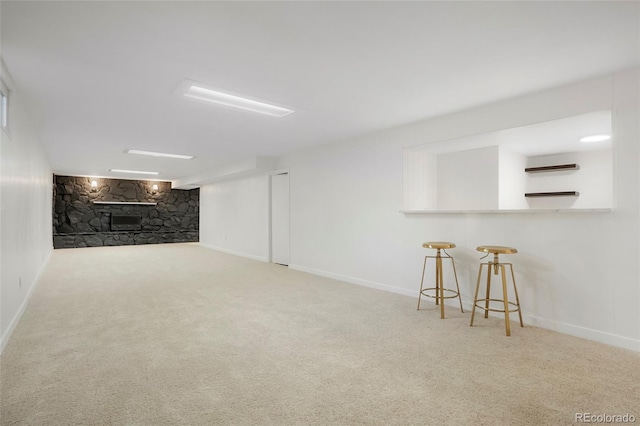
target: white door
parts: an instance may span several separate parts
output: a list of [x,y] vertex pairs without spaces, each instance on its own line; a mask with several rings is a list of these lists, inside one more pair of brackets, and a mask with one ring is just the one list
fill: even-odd
[[289,177],[288,173],[284,173],[271,176],[271,258],[273,263],[285,265],[289,265]]

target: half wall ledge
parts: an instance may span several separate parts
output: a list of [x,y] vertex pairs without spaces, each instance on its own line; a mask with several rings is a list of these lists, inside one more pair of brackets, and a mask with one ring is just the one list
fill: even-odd
[[518,209],[474,210],[440,210],[436,209],[426,210],[399,210],[400,213],[407,214],[483,214],[506,213],[551,213],[555,212],[562,213],[610,213],[615,210],[611,208],[580,208],[576,209],[572,208],[568,208],[564,209]]

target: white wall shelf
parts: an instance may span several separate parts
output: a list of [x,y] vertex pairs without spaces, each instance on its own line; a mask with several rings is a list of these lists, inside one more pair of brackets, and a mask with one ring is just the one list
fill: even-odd
[[567,196],[571,196],[575,197],[579,196],[579,192],[575,191],[556,191],[552,192],[539,192],[525,193],[524,196],[527,197],[548,197]]
[[575,170],[579,170],[579,165],[574,163],[575,164],[565,164],[548,166],[534,167],[525,168],[525,172],[530,173],[553,172],[558,171]]
[[102,201],[92,201],[93,204],[106,205],[152,205],[154,206],[158,204],[155,202],[122,202]]

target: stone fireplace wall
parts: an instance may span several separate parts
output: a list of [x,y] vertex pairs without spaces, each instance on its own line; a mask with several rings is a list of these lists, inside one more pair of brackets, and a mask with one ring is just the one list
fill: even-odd
[[[169,182],[150,182],[146,181],[62,176],[54,176],[53,203],[53,248],[66,248],[188,242],[199,242],[199,189],[187,190],[171,190]],[[139,214],[141,218],[141,229],[134,231],[111,231],[111,214]],[[94,204],[95,201],[124,202],[154,202],[158,205],[114,204]],[[91,180],[97,181],[98,187],[92,192]],[[158,184],[158,191],[154,194],[152,190],[152,184]]]

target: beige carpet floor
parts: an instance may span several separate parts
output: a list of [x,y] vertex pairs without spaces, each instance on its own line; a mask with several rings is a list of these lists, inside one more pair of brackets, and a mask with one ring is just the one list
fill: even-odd
[[469,328],[470,314],[448,309],[445,321],[430,299],[418,313],[413,298],[360,287],[206,249],[196,244],[157,245],[56,250],[1,358],[1,425],[562,425],[574,423],[575,413],[610,414],[633,414],[640,424],[640,354],[528,326],[514,327],[511,338],[504,337],[504,322],[496,318],[478,319],[477,327]]

